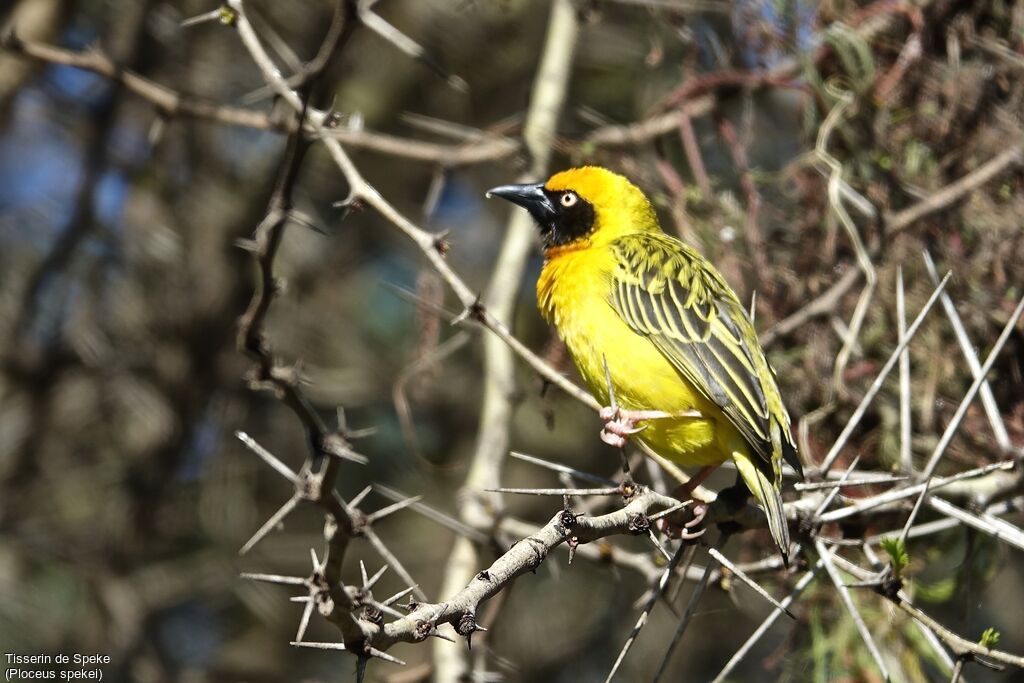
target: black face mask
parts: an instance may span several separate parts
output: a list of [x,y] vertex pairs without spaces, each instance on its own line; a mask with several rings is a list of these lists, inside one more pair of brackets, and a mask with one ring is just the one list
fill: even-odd
[[[545,189],[543,182],[534,184],[506,185],[493,188],[487,192],[487,197],[498,196],[527,209],[539,227],[545,247],[553,247],[569,244],[587,235],[593,230],[595,219],[595,211],[591,204],[570,191],[554,191]],[[573,197],[568,202],[565,197]]]

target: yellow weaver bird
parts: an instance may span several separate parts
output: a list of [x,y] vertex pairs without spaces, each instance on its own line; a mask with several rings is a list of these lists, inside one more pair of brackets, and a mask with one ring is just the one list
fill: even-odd
[[643,193],[624,177],[600,167],[580,167],[556,174],[545,183],[499,186],[488,191],[528,210],[540,228],[545,260],[537,285],[538,305],[544,317],[556,327],[590,392],[604,405],[610,405],[609,378],[618,408],[600,411],[606,423],[602,439],[620,447],[633,433],[644,447],[684,467],[702,467],[687,486],[690,491],[721,463],[731,458],[744,482],[766,513],[769,529],[784,558],[788,558],[789,537],[781,495],[781,464],[783,459],[802,474],[787,413],[770,366],[743,305],[715,267],[694,250],[662,231],[653,208]]

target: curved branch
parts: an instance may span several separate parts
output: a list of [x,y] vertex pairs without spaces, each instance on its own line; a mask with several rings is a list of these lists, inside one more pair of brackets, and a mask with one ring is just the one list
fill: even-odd
[[645,488],[636,487],[632,496],[621,509],[596,517],[587,517],[566,509],[555,514],[547,524],[538,531],[515,544],[487,568],[480,572],[460,591],[443,602],[435,604],[414,604],[411,611],[407,616],[384,625],[373,641],[375,647],[386,649],[399,642],[418,642],[424,639],[422,634],[439,625],[446,623],[452,624],[464,636],[458,622],[468,621],[467,615],[473,619],[479,607],[523,574],[535,570],[555,547],[571,539],[573,543],[584,544],[617,534],[646,534],[650,526],[646,513],[656,506],[669,507],[674,501]]

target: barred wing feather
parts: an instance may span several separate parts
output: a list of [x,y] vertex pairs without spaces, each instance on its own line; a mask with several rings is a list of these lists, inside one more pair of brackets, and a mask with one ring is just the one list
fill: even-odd
[[719,406],[748,442],[752,448],[777,474],[780,455],[800,470],[789,428],[789,420],[775,384],[774,374],[756,340],[756,333],[743,307],[719,274],[703,257],[676,240],[664,234],[643,233],[621,238],[613,244],[618,266],[612,275],[611,304],[626,323],[636,332],[648,337],[685,378],[707,398]]

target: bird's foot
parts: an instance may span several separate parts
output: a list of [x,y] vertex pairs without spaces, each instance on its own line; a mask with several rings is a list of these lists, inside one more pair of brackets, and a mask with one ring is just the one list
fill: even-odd
[[659,520],[661,530],[670,538],[692,541],[702,536],[705,532],[706,528],[699,528],[708,510],[708,505],[704,502],[691,499],[691,504],[671,515]]
[[628,410],[614,406],[600,408],[599,415],[605,424],[601,432],[601,438],[605,443],[618,448],[625,447],[629,437],[646,429],[646,425],[641,427],[637,427],[638,422],[646,420],[661,419],[675,417],[673,413],[656,410]]
[[694,491],[718,466],[706,466],[700,470],[685,483],[677,487],[672,494],[675,499],[689,501],[685,507],[661,520],[661,529],[668,537],[686,540],[693,540],[703,535],[705,529],[699,527],[702,523],[708,511],[708,503],[693,497]]

